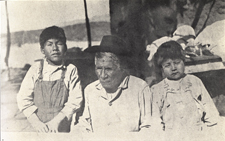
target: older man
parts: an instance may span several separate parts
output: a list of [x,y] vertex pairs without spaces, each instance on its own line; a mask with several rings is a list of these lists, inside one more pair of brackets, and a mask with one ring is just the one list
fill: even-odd
[[127,68],[128,64],[126,57],[128,53],[126,44],[123,40],[116,36],[109,35],[103,37],[100,46],[95,46],[90,48],[89,52],[95,52],[95,71],[97,75],[98,80],[92,83],[85,88],[85,107],[83,115],[80,119],[78,125],[74,125],[80,129],[84,131],[91,132],[120,132],[139,131],[143,129],[151,128],[151,122],[160,123],[155,120],[151,116],[152,106],[152,96],[150,92],[149,88],[146,82],[134,76],[130,75]]

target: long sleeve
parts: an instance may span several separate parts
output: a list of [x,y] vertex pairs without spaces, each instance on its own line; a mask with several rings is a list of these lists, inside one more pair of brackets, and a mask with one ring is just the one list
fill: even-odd
[[146,87],[140,92],[139,96],[139,100],[141,115],[140,128],[142,129],[146,128],[150,128],[151,124],[150,122],[151,118],[151,105],[152,107],[151,103],[152,101],[150,100],[152,100],[150,91],[148,86]]
[[148,86],[147,87],[146,86],[142,92],[140,99],[141,107],[141,126],[140,124],[141,131],[146,130],[148,128],[152,131],[156,130],[159,131],[159,129],[163,129],[159,126],[161,126],[161,122],[159,112],[154,112],[154,114],[153,115],[153,111],[157,111],[157,106],[154,102],[153,104],[153,96]]
[[205,113],[205,118],[204,116],[205,124],[209,126],[213,125],[217,123],[219,119],[219,113],[213,101],[208,92],[203,84],[201,80],[198,81],[200,82],[198,82],[201,89],[202,95],[201,99],[202,103]]
[[91,118],[89,110],[89,101],[88,94],[85,88],[85,106],[83,114],[80,118],[78,124],[74,126],[71,127],[71,132],[93,132],[91,124]]
[[34,64],[28,71],[22,83],[18,94],[17,95],[17,103],[20,110],[23,111],[24,115],[27,117],[28,117],[33,113],[35,112],[37,108],[34,104],[33,100],[34,96],[33,94],[34,90],[34,84],[36,80],[35,79],[34,74],[36,73],[37,65],[38,64]]
[[82,103],[83,99],[82,93],[82,89],[80,84],[80,80],[78,74],[77,68],[73,65],[69,65],[67,68],[68,75],[66,76],[69,77],[67,84],[68,82],[69,95],[68,100],[65,104],[65,106],[62,110],[61,112],[65,114],[69,120],[72,117],[73,113],[79,109]]

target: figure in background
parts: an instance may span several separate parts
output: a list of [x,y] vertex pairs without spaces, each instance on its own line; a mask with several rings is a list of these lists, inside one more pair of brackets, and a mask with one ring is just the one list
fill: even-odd
[[145,72],[145,80],[149,85],[150,86],[158,82],[160,79],[158,76],[158,72],[154,71],[155,67],[154,66],[153,60],[152,62],[151,60],[158,47],[163,43],[167,41],[171,38],[173,34],[176,29],[177,25],[177,13],[173,8],[166,6],[156,6],[158,7],[153,7],[148,10],[147,19],[149,22],[149,28],[147,31],[146,35],[148,35],[148,44],[146,47],[146,51],[145,53],[147,57],[146,62],[146,64],[148,64],[149,69],[146,69]]
[[154,56],[155,65],[159,67],[162,71],[162,74],[164,78],[161,82],[151,87],[151,91],[153,95],[153,102],[157,105],[158,111],[154,111],[153,112],[153,116],[155,112],[157,115],[160,111],[161,118],[164,126],[164,130],[167,131],[175,130],[176,131],[195,131],[206,130],[210,128],[216,127],[219,119],[219,114],[209,94],[200,79],[193,75],[185,74],[184,72],[185,68],[184,61],[185,57],[184,52],[181,45],[175,41],[168,41],[160,46]]
[[177,41],[182,47],[185,50],[186,47],[191,46],[195,46],[194,43],[194,41],[196,37],[195,31],[194,30],[191,26],[187,25],[178,25],[178,26],[174,33],[173,34],[173,40]]
[[225,62],[225,42],[224,38],[225,34],[225,19],[220,21],[215,22],[212,24],[207,26],[196,38],[194,42],[197,45],[201,47],[203,47],[203,54],[205,54],[207,55],[211,53],[212,55],[212,53],[221,57],[223,62]]
[[[189,51],[187,50],[192,50],[192,51],[197,48],[196,47],[194,43],[194,41],[196,37],[194,29],[190,26],[188,25],[178,25],[177,29],[174,32],[172,37],[168,36],[165,36],[158,39],[154,41],[149,45],[147,45],[146,49],[149,53],[148,61],[151,61],[153,57],[160,45],[164,43],[172,40],[176,41],[181,45],[183,49]],[[193,48],[195,49],[192,49]]]
[[65,54],[67,50],[66,37],[63,29],[56,26],[52,26],[43,30],[40,36],[40,40],[41,51],[45,56],[45,58],[35,62],[28,71],[21,85],[20,91],[17,96],[18,107],[22,111],[29,121],[34,129],[38,132],[70,132],[71,119],[72,115],[78,111],[81,105],[83,99],[82,94],[78,72],[76,66],[71,64],[67,64],[64,59]]
[[113,35],[103,36],[100,46],[91,47],[89,51],[95,53],[95,70],[98,80],[92,83],[85,88],[85,105],[84,112],[82,116],[79,120],[78,125],[74,126],[74,131],[79,130],[85,132],[98,132],[102,133],[119,132],[127,132],[142,131],[146,129],[145,131],[154,130],[154,127],[160,127],[160,120],[159,116],[154,119],[151,115],[151,109],[156,106],[152,106],[152,96],[150,93],[150,89],[146,82],[134,76],[130,75],[127,67],[129,63],[127,56],[128,55],[127,46],[125,42],[120,38]]
[[154,41],[154,42],[147,46],[146,50],[149,52],[149,57],[147,59],[147,63],[149,67],[150,67],[152,71],[148,73],[152,74],[148,76],[145,79],[145,80],[148,84],[150,87],[155,84],[162,80],[161,70],[160,70],[155,66],[154,61],[154,57],[153,57],[157,50],[160,45],[166,42],[171,40],[171,37],[167,36],[165,36],[163,37],[158,39]]
[[174,32],[172,37],[168,36],[165,36],[158,39],[154,41],[149,45],[147,45],[146,50],[147,51],[149,52],[149,56],[147,60],[148,60],[148,65],[154,70],[152,73],[153,75],[145,79],[147,83],[151,86],[156,83],[157,83],[162,80],[161,75],[161,71],[157,69],[154,65],[153,57],[160,45],[161,45],[164,43],[172,40],[178,42],[182,47],[185,52],[185,57],[189,57],[188,58],[192,57],[201,56],[202,54],[207,55],[212,55],[209,51],[204,48],[199,46],[194,43],[195,41],[196,35],[194,30],[191,26],[187,25],[178,25],[177,29]]

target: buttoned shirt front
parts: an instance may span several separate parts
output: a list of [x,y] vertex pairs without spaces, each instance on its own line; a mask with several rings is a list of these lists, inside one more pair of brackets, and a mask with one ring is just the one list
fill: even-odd
[[142,128],[146,127],[150,127],[151,115],[151,108],[152,104],[151,103],[152,99],[149,88],[145,81],[133,76],[127,76],[122,82],[115,93],[113,94],[112,99],[107,97],[109,95],[102,86],[99,80],[96,81],[89,85],[85,90],[85,109],[82,117],[80,118],[79,123],[77,128],[83,129],[87,131],[98,132],[104,133],[105,132],[120,132],[138,131]]

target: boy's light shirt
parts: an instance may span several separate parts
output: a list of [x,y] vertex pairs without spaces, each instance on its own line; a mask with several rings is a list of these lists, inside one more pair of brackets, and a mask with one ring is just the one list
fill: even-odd
[[[20,110],[24,113],[26,117],[28,117],[37,110],[37,107],[34,105],[33,98],[34,85],[40,74],[39,71],[40,65],[40,61],[37,62],[36,61],[28,71],[21,85],[20,91],[19,92],[17,96],[18,106]],[[69,97],[67,102],[61,112],[65,114],[66,115],[68,119],[70,119],[75,110],[79,109],[82,101],[83,100],[82,95],[81,87],[77,69],[75,65],[70,64],[66,67],[67,69],[65,75],[65,77],[64,82],[69,91]],[[47,59],[44,59],[43,72],[42,70],[43,77],[43,81],[54,81],[60,79],[61,77],[63,65],[57,66],[50,65],[46,60]]]

